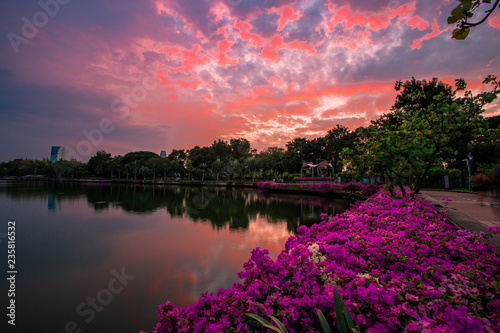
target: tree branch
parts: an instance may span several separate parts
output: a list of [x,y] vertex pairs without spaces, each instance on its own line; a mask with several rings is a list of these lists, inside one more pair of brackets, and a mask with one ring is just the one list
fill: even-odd
[[460,25],[461,29],[462,29],[470,27],[474,27],[479,25],[485,22],[487,19],[493,12],[496,8],[500,2],[500,0],[497,0],[491,9],[490,9],[486,11],[487,15],[480,21],[475,23],[471,23],[467,22],[467,17],[464,22],[463,20]]

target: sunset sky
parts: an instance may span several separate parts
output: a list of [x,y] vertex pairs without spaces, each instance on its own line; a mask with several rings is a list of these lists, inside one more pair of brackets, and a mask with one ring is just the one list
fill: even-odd
[[[464,78],[472,89],[480,89],[482,80],[489,74],[500,75],[500,9],[487,22],[473,29],[465,42],[451,39],[451,27],[445,20],[458,1],[426,0],[410,1],[360,0],[356,1],[282,0],[54,0],[28,1],[0,0],[0,137],[1,141],[0,160],[49,157],[52,145],[66,146],[66,157],[86,161],[99,149],[116,155],[139,150],[158,152],[209,145],[215,140],[245,137],[259,150],[269,146],[283,146],[295,137],[319,137],[338,124],[354,129],[389,111],[395,96],[394,84],[397,80],[438,78],[450,84],[457,78]],[[500,102],[487,109],[485,116],[500,114]]]

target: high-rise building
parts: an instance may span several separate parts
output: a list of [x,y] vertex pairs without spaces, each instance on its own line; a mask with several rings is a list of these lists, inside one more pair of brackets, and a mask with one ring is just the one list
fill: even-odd
[[58,146],[52,146],[51,150],[50,161],[54,163],[55,162],[59,160],[64,159],[64,147]]
[[162,158],[166,158],[166,151],[164,150],[163,149],[160,153],[160,157]]

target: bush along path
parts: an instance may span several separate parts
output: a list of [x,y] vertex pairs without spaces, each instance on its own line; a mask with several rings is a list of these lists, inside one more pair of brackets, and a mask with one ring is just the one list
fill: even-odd
[[267,328],[245,314],[252,313],[269,321],[272,315],[290,332],[323,332],[323,327],[318,316],[318,309],[323,313],[330,327],[337,327],[335,298],[333,290],[335,286],[360,332],[500,332],[500,261],[496,258],[485,234],[472,234],[447,223],[444,211],[439,211],[421,197],[397,199],[381,191],[365,201],[358,203],[345,213],[331,217],[324,216],[324,221],[310,228],[300,226],[296,235],[290,237],[275,262],[270,258],[267,250],[254,249],[249,260],[238,275],[244,281],[235,283],[229,290],[220,289],[216,295],[204,292],[195,304],[179,309],[169,302],[160,306],[158,312],[160,319],[153,332],[269,332]]

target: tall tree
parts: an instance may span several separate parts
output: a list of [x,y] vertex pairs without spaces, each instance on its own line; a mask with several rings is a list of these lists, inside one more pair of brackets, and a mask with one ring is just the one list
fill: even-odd
[[342,161],[340,157],[341,151],[346,148],[353,149],[359,144],[358,135],[356,131],[351,131],[346,127],[342,125],[337,124],[335,128],[329,130],[325,136],[326,144],[326,156],[328,161],[333,165],[336,172],[340,172],[342,169]]
[[222,162],[220,158],[216,158],[218,159],[212,163],[211,166],[211,170],[216,177],[216,182],[219,182],[219,178],[220,174],[224,171],[225,166],[224,162]]
[[385,169],[394,178],[400,177],[405,171],[412,175],[411,189],[413,194],[419,193],[423,179],[427,176],[431,166],[442,159],[457,154],[452,148],[452,143],[464,133],[469,133],[474,136],[484,131],[485,122],[481,114],[484,110],[483,106],[493,101],[497,96],[499,84],[496,77],[490,76],[483,81],[494,85],[492,90],[474,96],[471,91],[465,91],[464,97],[456,97],[456,92],[466,90],[466,82],[461,79],[456,80],[456,90],[435,78],[430,81],[420,81],[413,78],[404,83],[400,81],[396,82],[395,89],[400,92],[397,96],[392,111],[395,121],[379,121],[380,126],[372,125],[373,136],[364,146],[365,159],[368,163],[371,170]]
[[91,157],[87,163],[87,169],[89,173],[93,176],[98,177],[103,177],[106,170],[108,164],[111,159],[111,154],[104,151],[105,150],[99,150],[101,151],[97,151],[95,155]]
[[245,159],[251,156],[251,147],[250,143],[247,139],[243,138],[239,138],[237,139],[230,139],[231,155],[234,159],[238,160],[239,163],[243,163]]
[[232,148],[231,147],[228,143],[227,141],[222,140],[218,140],[213,142],[211,146],[211,148],[215,154],[216,158],[218,158],[221,160],[225,160],[229,158],[232,152]]

